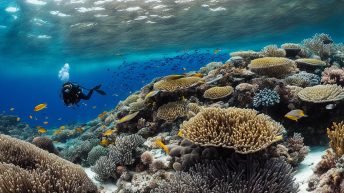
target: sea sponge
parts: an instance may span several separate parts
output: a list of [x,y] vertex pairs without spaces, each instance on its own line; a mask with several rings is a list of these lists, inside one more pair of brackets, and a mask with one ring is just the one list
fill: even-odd
[[233,87],[229,86],[225,86],[221,87],[214,87],[207,89],[204,93],[203,97],[209,99],[218,99],[223,98],[232,94],[234,90]]
[[278,48],[278,46],[276,45],[269,45],[265,47],[261,50],[262,55],[265,57],[285,57],[286,55],[286,51],[283,49]]
[[4,135],[0,135],[0,193],[27,192],[54,192],[58,193],[69,192],[82,193],[86,192],[91,193],[97,193],[97,188],[87,176],[82,168],[53,154],[50,154],[32,144]]
[[257,92],[253,98],[253,106],[258,108],[259,107],[264,106],[262,107],[267,107],[272,106],[279,103],[280,101],[280,97],[278,93],[276,91],[265,88],[264,89]]
[[276,78],[282,77],[291,73],[297,71],[297,69],[294,61],[286,58],[278,57],[266,57],[264,58],[259,58],[251,61],[251,62],[248,67],[253,72],[259,75],[271,77],[278,77]]
[[234,149],[237,153],[246,154],[259,151],[267,147],[273,143],[282,139],[281,134],[284,130],[283,126],[272,120],[269,116],[262,114],[258,114],[258,112],[252,109],[230,108],[226,109],[214,108],[206,108],[190,120],[182,122],[181,129],[182,136],[196,144],[203,146],[219,146]]
[[326,62],[322,61],[318,59],[312,58],[300,58],[295,61],[298,67],[322,67],[326,66]]
[[298,92],[298,97],[303,101],[314,103],[323,103],[337,101],[344,99],[344,90],[341,86],[335,85],[315,85],[317,86],[307,87]]
[[166,121],[171,122],[178,118],[179,117],[186,116],[187,112],[187,103],[183,101],[178,101],[174,102],[170,102],[166,104],[159,107],[157,113],[157,117]]
[[163,90],[172,92],[174,91],[183,89],[188,88],[202,82],[200,77],[185,77],[184,78],[174,79],[163,79],[155,83],[154,84],[153,86],[155,90]]
[[341,157],[344,153],[344,123],[343,121],[339,123],[333,122],[333,126],[332,124],[331,128],[327,128],[327,134],[330,139],[330,146],[335,153],[337,157]]

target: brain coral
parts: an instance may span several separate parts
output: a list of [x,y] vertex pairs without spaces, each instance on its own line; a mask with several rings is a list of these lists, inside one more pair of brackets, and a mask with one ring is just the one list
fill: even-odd
[[153,84],[154,89],[159,90],[164,90],[172,92],[178,90],[187,88],[192,86],[200,82],[201,80],[201,78],[197,77],[183,77],[185,78],[173,79],[163,79]]
[[278,57],[266,57],[262,58],[259,58],[251,61],[251,62],[248,67],[249,67],[251,71],[259,75],[271,77],[282,77],[291,73],[297,71],[297,69],[294,61],[286,58]]
[[213,87],[205,91],[203,97],[205,98],[212,99],[216,99],[223,98],[232,94],[234,90],[233,87],[229,86],[226,86],[222,87]]
[[258,114],[258,112],[252,109],[230,108],[226,109],[214,108],[205,108],[205,109],[189,120],[184,122],[181,126],[181,130],[183,137],[197,144],[204,146],[219,146],[229,148],[233,148],[237,153],[246,154],[259,151],[267,147],[273,143],[282,139],[281,134],[284,130],[283,126],[272,120],[269,116],[262,114]]
[[336,123],[334,122],[331,128],[327,128],[327,134],[330,139],[330,145],[332,149],[338,157],[341,157],[344,153],[344,122]]
[[280,97],[278,93],[276,91],[265,88],[256,93],[253,99],[253,106],[256,107],[262,107],[260,106],[267,107],[272,106],[279,103],[280,101]]
[[307,87],[298,92],[298,97],[303,101],[315,103],[321,103],[337,101],[344,99],[344,91],[342,87],[337,85],[315,85],[317,86]]
[[185,116],[187,113],[187,103],[183,101],[178,101],[174,102],[170,102],[166,104],[161,106],[158,108],[157,117],[166,121],[171,122],[178,118],[179,117]]
[[29,143],[4,135],[0,135],[0,193],[11,193],[15,192],[19,193],[42,192],[67,193],[65,192],[82,193],[94,193],[98,192],[96,187],[87,176],[82,168],[53,154],[51,154]]

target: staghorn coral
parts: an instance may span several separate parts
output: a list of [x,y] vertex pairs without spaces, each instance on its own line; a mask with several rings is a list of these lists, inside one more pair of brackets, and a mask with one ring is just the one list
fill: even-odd
[[214,87],[207,89],[204,93],[203,97],[209,99],[218,99],[223,98],[232,94],[234,90],[233,87],[229,86],[226,86],[222,87]]
[[96,193],[98,192],[96,187],[87,176],[82,168],[55,155],[47,152],[29,143],[3,135],[0,135],[0,193],[11,193],[16,192],[20,193],[39,192],[50,192],[63,193],[67,192],[84,193]]
[[261,51],[262,55],[265,57],[285,57],[286,55],[286,51],[283,49],[278,48],[278,46],[276,45],[267,45],[269,46],[265,46]]
[[329,35],[327,34],[321,33],[323,34],[316,34],[311,38],[303,40],[303,42],[302,42],[307,49],[311,50],[314,54],[318,55],[322,58],[326,58],[326,57],[330,56],[332,47],[333,46],[332,43],[333,42]]
[[290,85],[295,86],[303,87],[314,86],[320,84],[320,78],[318,75],[310,73],[308,73],[304,71],[300,71],[299,73],[289,76],[286,79],[285,77],[285,82]]
[[179,117],[186,116],[187,110],[187,103],[184,101],[178,101],[174,102],[170,102],[166,104],[159,107],[157,113],[157,117],[166,121],[171,122],[178,118]]
[[97,174],[96,178],[101,181],[106,180],[110,178],[117,179],[118,177],[116,173],[116,166],[121,165],[130,165],[134,163],[136,158],[140,156],[136,154],[136,149],[143,144],[145,140],[141,136],[136,134],[126,136],[117,138],[115,145],[110,145],[108,148],[109,152],[107,156],[103,156],[98,160],[96,162],[95,166],[91,167],[91,170]]
[[344,85],[344,68],[340,68],[333,66],[329,68],[325,68],[325,69],[322,73],[321,82],[325,83],[326,84],[333,84]]
[[36,146],[49,152],[49,153],[53,153],[57,155],[59,154],[58,150],[55,147],[52,140],[50,138],[46,137],[39,136],[41,137],[35,137],[32,142],[32,144],[36,145]]
[[298,92],[298,97],[303,101],[314,103],[322,103],[338,101],[344,99],[344,90],[341,86],[333,85],[315,85],[317,86],[307,87]]
[[253,72],[259,75],[263,76],[274,77],[278,77],[276,78],[282,77],[291,73],[297,71],[297,69],[294,61],[286,58],[278,57],[267,57],[263,58],[259,58],[251,61],[251,62],[248,67]]
[[193,86],[201,82],[201,78],[197,77],[183,77],[185,78],[173,79],[163,79],[153,84],[155,85],[153,86],[155,90],[161,90],[173,92],[174,91],[188,88]]
[[257,108],[260,107],[267,107],[272,106],[279,103],[280,101],[280,97],[278,93],[276,91],[265,88],[264,89],[257,92],[253,98],[253,106]]
[[282,139],[280,135],[285,130],[281,125],[274,121],[269,116],[262,114],[258,114],[258,112],[250,109],[232,108],[225,109],[213,108],[206,108],[188,121],[184,121],[180,130],[183,137],[193,142],[202,146],[219,146],[228,148],[232,148],[239,153],[246,154],[259,151],[265,148],[273,143]]
[[94,147],[93,147],[89,153],[88,152],[87,161],[88,165],[92,166],[93,165],[95,164],[98,159],[102,156],[103,156],[107,155],[108,151],[108,149],[102,146],[98,145]]
[[177,172],[170,177],[169,181],[161,184],[155,189],[153,189],[152,193],[217,193],[231,192],[236,193],[242,192],[249,193],[262,192],[295,193],[298,191],[298,187],[294,182],[292,168],[284,161],[277,159],[271,159],[262,163],[251,160],[241,163],[233,164],[231,159],[226,161],[220,160],[198,164],[188,172]]
[[327,134],[330,139],[330,146],[336,155],[337,157],[341,157],[344,153],[344,123],[343,121],[339,123],[333,122],[331,128],[327,128]]

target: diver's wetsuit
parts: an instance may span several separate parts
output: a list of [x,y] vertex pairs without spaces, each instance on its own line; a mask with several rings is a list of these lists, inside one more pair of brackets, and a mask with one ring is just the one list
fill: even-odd
[[63,85],[62,92],[64,103],[68,106],[76,104],[78,104],[81,99],[85,100],[89,100],[92,95],[94,90],[100,88],[100,85],[94,88],[90,89],[87,95],[85,95],[82,91],[81,86],[80,86],[77,84],[69,82],[68,82]]

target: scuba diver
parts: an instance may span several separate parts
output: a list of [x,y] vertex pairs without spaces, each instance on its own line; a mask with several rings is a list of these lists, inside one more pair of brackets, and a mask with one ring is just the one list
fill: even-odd
[[[95,91],[102,95],[106,95],[106,93],[104,91],[100,90],[101,85],[95,86],[94,88],[90,89],[88,89],[79,85],[75,83],[69,82],[67,82],[63,84],[63,86],[61,92],[65,105],[69,106],[76,105],[78,106],[78,104],[81,99],[85,100],[89,100],[93,93],[93,91]],[[82,89],[88,90],[88,94],[86,96],[82,91]]]

